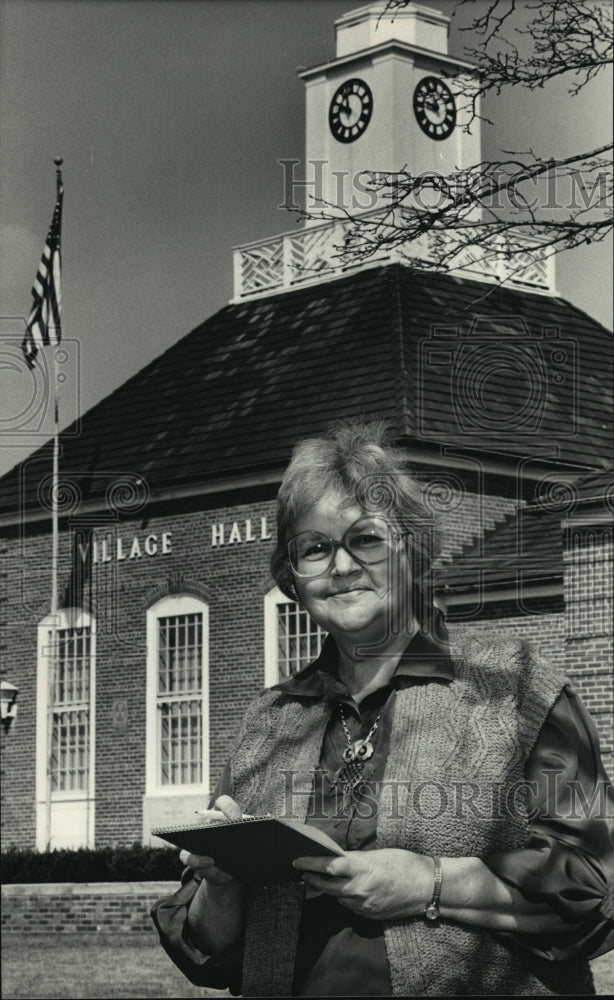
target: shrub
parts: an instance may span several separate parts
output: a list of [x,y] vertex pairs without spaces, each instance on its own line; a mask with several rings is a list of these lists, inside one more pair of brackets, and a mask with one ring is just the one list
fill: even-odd
[[3,852],[1,856],[1,875],[3,883],[99,882],[179,880],[183,866],[179,862],[177,849],[146,847],[136,843],[129,847],[106,847],[95,849],[84,848],[75,850],[63,849],[41,852],[13,848]]

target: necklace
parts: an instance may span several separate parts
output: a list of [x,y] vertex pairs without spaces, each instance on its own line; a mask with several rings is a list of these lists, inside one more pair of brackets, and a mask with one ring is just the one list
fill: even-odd
[[365,762],[373,756],[374,750],[372,739],[379,726],[382,713],[380,712],[368,733],[363,739],[353,741],[348,728],[341,703],[339,703],[339,713],[347,745],[343,752],[343,759],[344,763],[331,782],[331,786],[341,785],[344,793],[350,794],[360,785],[363,779],[363,770]]

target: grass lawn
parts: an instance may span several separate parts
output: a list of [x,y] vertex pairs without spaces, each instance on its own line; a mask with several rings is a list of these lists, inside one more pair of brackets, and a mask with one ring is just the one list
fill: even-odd
[[228,997],[227,993],[195,986],[176,968],[161,947],[155,934],[134,936],[128,940],[117,935],[54,934],[21,936],[3,931],[2,940],[2,1000],[83,1000],[125,998],[178,998]]
[[[175,968],[154,937],[134,937],[129,940],[113,935],[50,934],[21,936],[5,932],[2,939],[2,1000],[114,1000],[169,998],[226,997],[228,993],[195,987]],[[592,963],[598,995],[614,994],[614,951]]]

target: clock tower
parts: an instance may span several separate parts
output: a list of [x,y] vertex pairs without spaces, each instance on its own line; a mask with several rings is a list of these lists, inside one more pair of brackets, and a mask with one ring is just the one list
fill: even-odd
[[[313,188],[325,203],[324,213],[330,215],[331,205],[354,213],[385,206],[388,202],[368,187],[370,173],[390,174],[403,170],[414,176],[435,173],[444,175],[480,161],[480,120],[474,120],[469,133],[465,130],[469,120],[467,89],[476,78],[474,66],[448,56],[449,18],[436,10],[413,4],[392,14],[386,11],[385,0],[379,0],[347,13],[336,21],[336,59],[299,73],[306,86],[306,149],[307,169],[317,181]],[[307,205],[310,215],[317,215],[318,205]]]
[[[284,209],[299,209],[298,192],[305,192],[305,223],[283,233],[234,248],[234,302],[341,277],[350,270],[397,262],[438,270],[440,234],[427,231],[411,239],[386,241],[386,225],[399,226],[398,235],[410,213],[437,207],[445,197],[447,176],[481,163],[481,132],[477,94],[479,74],[473,65],[448,55],[449,17],[432,8],[413,3],[391,15],[384,0],[377,0],[343,15],[336,22],[336,52],[333,60],[299,72],[306,89],[306,159],[301,179],[294,176],[298,160],[283,160],[285,192]],[[554,272],[552,258],[537,252],[530,238],[526,239],[526,252],[510,254],[505,237],[498,235],[488,247],[460,246],[454,257],[454,271],[489,282],[507,282],[527,288],[554,291]],[[396,174],[417,179],[415,196],[394,204]],[[483,211],[479,205],[463,211],[463,223],[479,223]],[[445,179],[437,189],[428,178]],[[368,224],[361,232],[357,219]],[[472,115],[475,97],[477,118]]]

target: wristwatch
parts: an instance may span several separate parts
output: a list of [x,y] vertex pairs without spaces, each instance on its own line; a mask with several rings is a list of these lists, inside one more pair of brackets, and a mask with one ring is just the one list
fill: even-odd
[[434,921],[440,917],[439,905],[442,883],[442,867],[440,858],[434,856],[433,860],[434,866],[434,882],[433,897],[425,911],[425,916],[427,920]]

